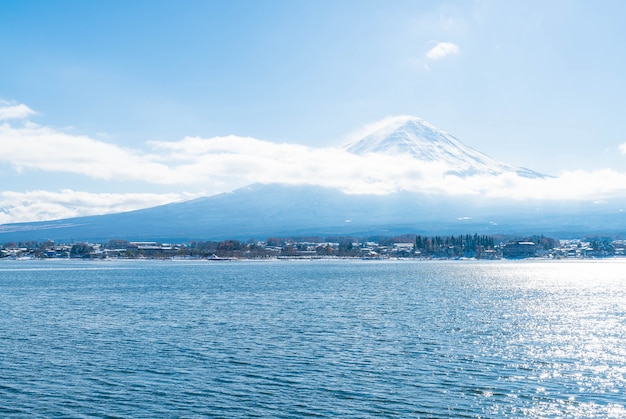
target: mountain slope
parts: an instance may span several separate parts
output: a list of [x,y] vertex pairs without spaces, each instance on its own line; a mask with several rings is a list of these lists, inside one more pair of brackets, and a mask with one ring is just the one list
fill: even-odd
[[446,173],[460,176],[483,175],[499,175],[505,173],[514,173],[519,176],[530,178],[543,177],[545,176],[537,172],[498,161],[484,154],[465,145],[455,137],[419,118],[408,116],[403,116],[390,119],[388,123],[366,136],[346,146],[345,150],[351,153],[361,155],[372,153],[378,153],[392,155],[409,155],[421,162],[437,162],[445,164],[451,169]]
[[[114,239],[183,242],[188,240],[263,239],[273,236],[391,235],[407,233],[432,234],[458,234],[467,233],[498,234],[517,233],[521,234],[552,233],[561,237],[570,237],[581,234],[626,234],[626,202],[617,200],[607,205],[572,201],[567,202],[487,198],[480,194],[448,195],[441,193],[410,192],[406,189],[385,195],[361,195],[344,193],[337,189],[311,185],[255,184],[229,193],[130,212],[43,222],[0,225],[0,242],[51,239],[57,241],[103,241]],[[345,148],[348,152],[365,156],[370,153],[402,156],[405,165],[407,154],[416,165],[434,162],[447,165],[450,174],[463,178],[478,174],[484,177],[511,174],[531,178],[543,178],[540,173],[500,162],[466,146],[454,137],[420,119],[412,117],[397,117]]]
[[533,201],[529,202],[423,194],[404,192],[387,195],[348,195],[333,189],[313,186],[253,185],[230,193],[131,212],[36,223],[9,224],[0,226],[0,242],[51,239],[57,241],[105,241],[116,239],[174,242],[184,242],[190,240],[220,240],[315,235],[323,237],[337,235],[393,235],[411,233],[444,235],[469,233],[490,234],[533,234],[537,233],[554,234],[562,238],[591,233],[606,234],[625,233],[626,212],[620,212],[618,203],[612,205],[572,204],[565,206],[559,203]]

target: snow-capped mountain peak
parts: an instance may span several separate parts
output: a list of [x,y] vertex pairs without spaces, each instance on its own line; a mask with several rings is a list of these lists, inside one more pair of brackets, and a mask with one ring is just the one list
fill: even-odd
[[409,155],[420,161],[444,163],[451,168],[447,173],[459,176],[484,175],[497,175],[505,173],[513,173],[525,177],[545,177],[537,172],[498,161],[464,144],[455,137],[419,118],[411,116],[399,116],[386,119],[371,129],[369,133],[356,141],[345,146],[345,150],[351,153],[361,155],[372,153],[394,155]]

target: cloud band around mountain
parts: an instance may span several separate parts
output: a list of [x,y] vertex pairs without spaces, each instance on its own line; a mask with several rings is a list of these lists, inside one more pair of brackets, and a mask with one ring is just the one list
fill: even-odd
[[567,171],[554,178],[525,178],[509,173],[497,176],[481,175],[460,177],[449,173],[454,169],[438,162],[417,161],[409,156],[377,154],[356,155],[336,147],[316,148],[287,143],[279,144],[248,137],[231,136],[207,138],[187,137],[177,141],[146,141],[144,149],[131,149],[86,136],[73,134],[28,122],[16,125],[5,121],[0,127],[0,163],[15,170],[14,176],[31,171],[70,173],[85,178],[106,180],[112,185],[131,182],[148,185],[160,185],[166,192],[153,194],[141,193],[124,193],[108,194],[83,192],[67,189],[57,192],[43,191],[25,192],[4,190],[0,198],[0,223],[70,217],[135,209],[198,196],[225,192],[254,183],[307,184],[337,188],[347,193],[360,194],[387,194],[402,190],[436,194],[468,195],[517,199],[594,200],[626,196],[626,173],[609,169],[594,171]]
[[94,215],[135,210],[194,198],[198,196],[181,193],[93,193],[68,189],[57,191],[36,190],[23,192],[11,191],[0,191],[0,224],[48,220]]

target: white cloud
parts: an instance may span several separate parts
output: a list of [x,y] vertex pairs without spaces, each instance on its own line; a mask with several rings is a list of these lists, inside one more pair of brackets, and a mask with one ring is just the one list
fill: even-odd
[[610,169],[604,169],[593,171],[578,170],[574,171],[564,171],[558,176],[550,178],[526,178],[517,176],[513,174],[505,174],[498,176],[475,176],[456,180],[449,178],[448,180],[457,184],[465,189],[467,193],[480,194],[489,197],[509,198],[519,200],[532,199],[574,201],[590,201],[607,198],[626,197],[626,173],[620,172]]
[[622,154],[626,154],[626,143],[622,143],[624,144],[619,145],[619,150],[620,150]]
[[[128,149],[88,137],[69,134],[32,124],[16,128],[0,124],[0,159],[21,171],[32,170],[73,173],[92,178],[116,181],[141,181],[145,183],[200,189],[212,193],[224,192],[253,183],[270,183],[313,184],[339,188],[350,193],[386,193],[401,190],[448,193],[482,194],[494,196],[539,197],[547,198],[572,199],[626,192],[626,174],[609,170],[590,172],[565,172],[554,179],[528,179],[510,175],[459,178],[445,173],[452,168],[436,163],[417,162],[408,156],[371,155],[357,156],[338,148],[314,148],[292,144],[279,144],[247,137],[230,136],[209,138],[189,137],[173,142],[147,142],[147,151]],[[395,121],[399,124],[408,117],[388,117],[379,123],[369,125],[354,135],[361,136],[385,126],[393,128]]]
[[5,161],[17,170],[34,169],[53,172],[75,173],[97,179],[116,180],[144,180],[150,182],[167,184],[181,182],[172,178],[171,170],[166,166],[154,161],[139,151],[127,149],[85,136],[69,134],[28,122],[22,127],[15,128],[6,123],[0,126],[0,162]]
[[67,189],[57,192],[40,190],[24,192],[5,191],[0,193],[0,224],[18,222],[37,221],[127,211],[159,205],[171,202],[189,199],[196,197],[195,195],[170,193],[164,194],[142,193],[90,193]]
[[[472,176],[464,178],[446,174],[451,168],[439,163],[417,161],[408,156],[394,156],[375,154],[360,156],[349,153],[339,148],[314,148],[292,144],[279,144],[248,137],[229,136],[209,138],[187,137],[177,141],[157,141],[145,143],[145,149],[129,149],[85,136],[71,134],[29,123],[17,128],[5,123],[0,126],[0,161],[22,171],[63,172],[93,178],[119,182],[130,181],[169,186],[173,192],[166,194],[105,194],[64,190],[60,191],[0,192],[0,223],[61,218],[130,210],[198,196],[202,193],[209,195],[228,191],[254,183],[310,184],[338,188],[348,193],[384,194],[402,190],[430,193],[460,194],[523,199],[600,200],[618,196],[626,198],[626,173],[609,169],[594,171],[567,171],[554,178],[531,179],[509,174],[497,176]],[[369,125],[353,136],[365,135],[383,126],[392,126],[408,117],[399,116]],[[193,195],[179,191],[190,190]]]
[[449,55],[457,54],[460,50],[457,44],[449,42],[440,42],[426,53],[426,57],[431,60],[437,60],[445,57]]
[[23,119],[36,114],[34,111],[27,106],[23,104],[12,105],[5,102],[0,102],[0,120],[19,119]]

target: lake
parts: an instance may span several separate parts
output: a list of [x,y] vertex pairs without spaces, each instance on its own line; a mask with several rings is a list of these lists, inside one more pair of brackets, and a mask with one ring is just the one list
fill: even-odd
[[338,260],[245,262],[229,261],[0,261],[0,417],[191,417],[585,417],[626,417],[626,259],[549,261],[374,261]]

